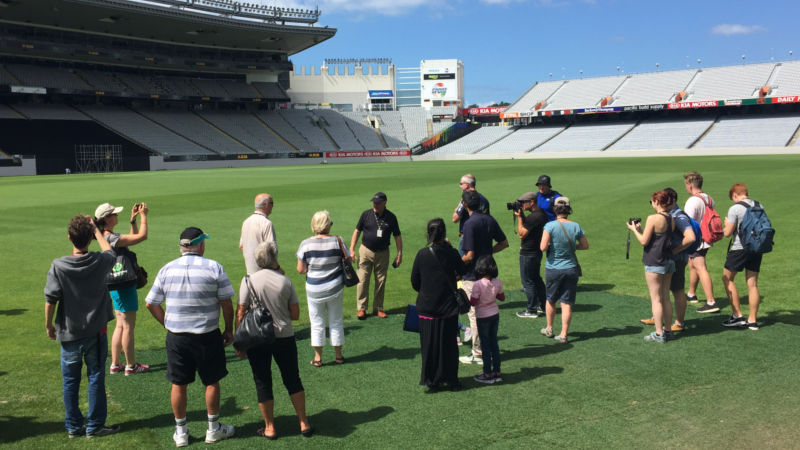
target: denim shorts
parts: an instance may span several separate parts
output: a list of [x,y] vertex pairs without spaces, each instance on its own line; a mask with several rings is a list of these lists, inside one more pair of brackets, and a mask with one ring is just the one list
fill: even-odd
[[666,265],[662,266],[651,266],[645,265],[645,271],[652,273],[663,274],[674,273],[676,268],[674,260],[670,260]]
[[114,309],[120,312],[134,312],[138,310],[138,294],[135,285],[126,288],[115,290],[110,290],[109,292],[113,302]]

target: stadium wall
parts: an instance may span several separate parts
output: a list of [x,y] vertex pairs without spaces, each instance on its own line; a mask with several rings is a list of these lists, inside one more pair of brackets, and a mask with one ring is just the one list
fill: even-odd
[[359,157],[337,158],[303,158],[269,159],[231,160],[191,161],[171,161],[165,162],[161,156],[151,156],[149,159],[149,170],[153,171],[160,170],[185,170],[202,169],[247,167],[313,165],[326,164],[367,163],[397,162],[411,160],[410,156],[384,157]]
[[553,152],[505,154],[463,154],[433,155],[429,154],[412,156],[412,161],[494,160],[501,159],[558,159],[581,158],[610,158],[643,157],[672,157],[714,156],[737,155],[775,155],[800,154],[800,147],[749,147],[747,148],[724,148],[702,149],[697,148],[683,149],[668,149],[658,150],[654,149],[642,150],[606,151]]
[[36,159],[33,157],[21,157],[21,165],[18,166],[14,165],[4,166],[6,165],[0,165],[0,177],[9,176],[29,176],[36,175]]
[[[338,66],[320,66],[320,74],[315,74],[315,67],[311,65],[307,74],[305,65],[300,67],[300,73],[290,72],[290,88],[287,92],[293,104],[297,107],[304,105],[316,106],[325,104],[344,105],[351,105],[353,111],[364,110],[369,102],[368,91],[373,90],[387,90],[394,91],[395,81],[395,75],[394,66],[379,66],[385,70],[373,70],[375,66],[366,66],[367,74],[362,73],[362,66],[354,66],[354,74],[348,74],[350,66],[336,65]],[[330,67],[334,69],[333,73],[329,72]]]

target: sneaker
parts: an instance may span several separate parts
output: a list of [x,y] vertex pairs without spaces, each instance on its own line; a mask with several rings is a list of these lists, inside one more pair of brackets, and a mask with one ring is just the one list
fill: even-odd
[[706,304],[696,310],[699,313],[716,313],[720,311],[720,309],[716,304],[712,305],[711,305],[707,303]]
[[188,445],[189,443],[189,435],[188,431],[185,433],[180,433],[176,430],[174,434],[173,435],[173,440],[175,443],[177,448],[178,447],[184,447]]
[[86,428],[84,424],[79,430],[72,432],[68,432],[68,437],[71,439],[86,436]]
[[460,357],[459,356],[459,361],[464,364],[475,364],[482,365],[483,361],[481,357],[476,356],[472,353],[466,356]]
[[493,375],[488,373],[482,373],[473,377],[474,380],[480,383],[488,384],[492,384],[495,383],[495,379]]
[[564,337],[560,335],[556,335],[555,337],[554,335],[554,340],[559,343],[565,344],[569,342],[568,341],[567,337]]
[[690,303],[698,303],[699,301],[696,295],[690,294],[686,294],[685,296],[686,300]]
[[730,318],[723,322],[722,325],[726,327],[742,327],[746,325],[747,321],[743,316],[737,317],[736,317],[732,315]]
[[546,313],[542,308],[538,307],[536,309],[536,314],[539,316],[545,316],[546,314]]
[[125,367],[125,375],[127,376],[139,373],[144,373],[149,371],[150,366],[144,364],[136,363],[131,367]]
[[109,374],[112,375],[124,372],[124,367],[125,366],[121,365],[112,364],[109,368]]
[[494,377],[495,381],[495,383],[500,382],[504,381],[503,380],[500,372],[495,372],[491,375]]
[[535,312],[533,312],[525,310],[525,311],[518,312],[517,311],[516,316],[520,318],[537,318],[540,316]]
[[205,441],[207,443],[215,443],[221,441],[230,437],[234,435],[235,430],[234,426],[226,425],[219,423],[219,427],[213,431],[207,429]]
[[540,330],[540,333],[546,337],[551,338],[555,337],[552,329],[544,328],[543,328]]
[[468,328],[465,329],[464,333],[464,337],[462,341],[465,343],[470,342],[472,338],[472,329],[468,327]]
[[670,328],[670,332],[680,332],[684,331],[684,325],[679,324],[676,322],[672,324]]
[[667,341],[672,341],[676,339],[676,336],[672,331],[664,330],[664,339]]
[[463,343],[460,338],[460,336],[457,336],[456,339],[457,345],[459,346],[463,345]]
[[644,337],[644,340],[648,342],[665,343],[666,341],[665,336],[663,335],[659,335],[654,331],[648,335]]
[[759,328],[757,324],[757,322],[745,322],[742,327],[746,327],[750,330],[755,331],[759,330]]
[[640,323],[644,325],[654,325],[655,323],[655,321],[653,317],[650,317],[652,318],[638,320]]
[[113,434],[117,433],[120,429],[120,425],[116,425],[112,426],[104,426],[97,429],[91,433],[86,435],[87,438],[91,438],[107,436]]

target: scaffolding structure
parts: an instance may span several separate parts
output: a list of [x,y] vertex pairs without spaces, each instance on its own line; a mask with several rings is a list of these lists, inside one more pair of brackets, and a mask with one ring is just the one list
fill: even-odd
[[76,167],[78,173],[123,172],[122,146],[117,144],[113,145],[101,144],[79,144],[74,146]]

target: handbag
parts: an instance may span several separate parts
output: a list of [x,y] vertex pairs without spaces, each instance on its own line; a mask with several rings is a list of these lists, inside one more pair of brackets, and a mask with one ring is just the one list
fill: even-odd
[[357,274],[353,268],[351,263],[344,248],[341,238],[337,236],[338,243],[343,254],[341,265],[343,273],[344,279],[344,285],[347,287],[351,287],[357,285],[360,281]]
[[252,347],[265,344],[270,344],[275,341],[274,324],[273,318],[269,310],[256,293],[251,284],[249,274],[245,279],[251,299],[251,308],[245,315],[236,330],[233,345],[236,350],[246,351]]
[[570,245],[571,252],[576,264],[576,268],[578,277],[582,277],[582,269],[577,257],[575,245],[573,239],[570,238],[562,222],[558,222],[562,229]]
[[411,332],[419,332],[419,318],[415,304],[409,304],[406,313],[403,325],[403,330]]
[[[455,286],[450,286],[453,291],[453,295],[457,308],[458,314],[464,314],[470,311],[471,305],[469,301],[469,297],[464,290]],[[450,284],[450,279],[441,263],[438,259],[432,247],[428,247],[431,253],[448,281],[448,284]]]
[[120,247],[114,250],[116,255],[115,263],[112,267],[111,271],[106,275],[106,283],[110,290],[119,290],[133,285],[137,285],[138,277],[138,266],[135,253],[131,251],[126,247]]
[[137,265],[137,278],[136,289],[140,289],[147,285],[148,281],[148,275],[146,271],[143,267]]

